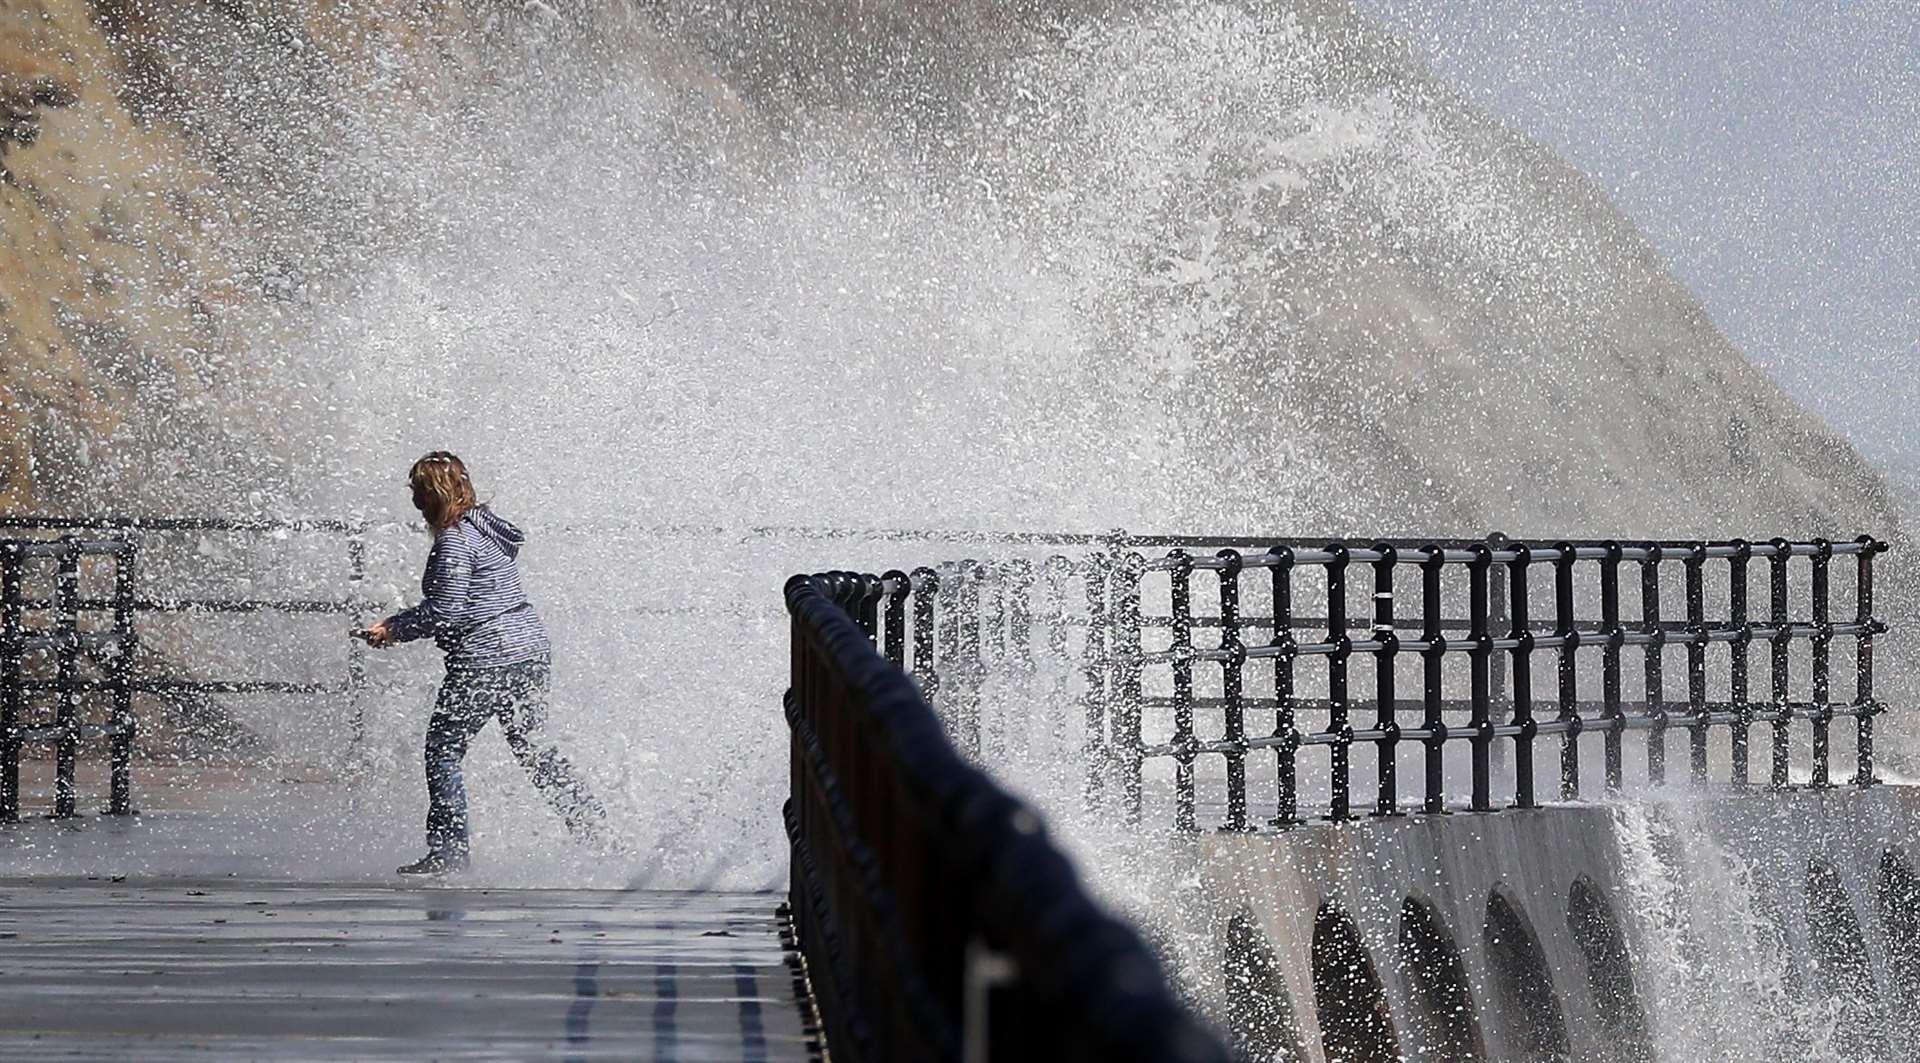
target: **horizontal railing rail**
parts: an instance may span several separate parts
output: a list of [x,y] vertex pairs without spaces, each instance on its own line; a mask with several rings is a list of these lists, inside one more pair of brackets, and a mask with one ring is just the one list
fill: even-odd
[[1090,899],[1065,856],[1048,840],[1038,815],[959,755],[918,688],[872,643],[878,629],[869,588],[881,578],[830,574],[791,580],[785,591],[792,624],[792,684],[785,699],[792,746],[792,795],[784,811],[793,854],[792,899],[796,930],[835,1058],[854,1060],[1225,1060],[1225,1052],[1180,1006],[1140,937]]
[[369,526],[368,522],[327,518],[285,519],[115,515],[14,515],[0,517],[0,530],[73,531],[90,530],[139,531],[303,531],[326,532],[346,535],[363,534]]

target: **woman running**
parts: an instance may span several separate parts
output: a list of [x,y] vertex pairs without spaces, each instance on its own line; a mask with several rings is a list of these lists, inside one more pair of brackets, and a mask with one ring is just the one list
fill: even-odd
[[471,740],[491,719],[498,719],[510,749],[577,837],[598,838],[606,816],[573,767],[544,736],[550,681],[550,642],[544,626],[522,590],[516,557],[526,537],[519,529],[478,502],[465,465],[452,453],[437,450],[416,461],[408,475],[413,501],[435,536],[422,582],[424,602],[375,624],[364,633],[369,646],[382,647],[431,636],[445,654],[446,672],[426,734],[424,755],[429,802],[426,824],[427,854],[397,871],[406,876],[462,871],[469,863],[468,815],[461,766]]

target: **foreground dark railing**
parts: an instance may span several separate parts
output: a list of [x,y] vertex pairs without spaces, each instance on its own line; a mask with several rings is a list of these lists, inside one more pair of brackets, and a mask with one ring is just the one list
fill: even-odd
[[981,1060],[1223,1060],[1226,1054],[1176,1003],[1153,957],[1135,934],[1088,898],[1068,861],[1048,840],[1038,816],[959,755],[911,679],[875,650],[874,578],[830,575],[794,578],[785,589],[792,625],[792,685],[785,698],[792,745],[792,795],[784,811],[793,852],[792,901],[796,929],[835,1058],[859,1061]]
[[[1270,755],[1275,798],[1265,822],[1285,826],[1301,819],[1302,755],[1325,749],[1325,813],[1338,820],[1355,813],[1355,750],[1371,751],[1375,776],[1367,810],[1387,816],[1404,811],[1399,752],[1418,750],[1422,812],[1446,811],[1448,751],[1465,749],[1469,810],[1493,810],[1496,766],[1505,761],[1515,808],[1536,805],[1536,744],[1553,740],[1560,798],[1581,797],[1583,739],[1600,743],[1602,783],[1611,791],[1626,784],[1626,736],[1637,735],[1650,785],[1667,782],[1670,745],[1681,739],[1692,777],[1707,780],[1714,735],[1722,735],[1728,785],[1750,786],[1756,728],[1765,728],[1768,786],[1789,788],[1800,755],[1810,788],[1834,785],[1832,724],[1852,719],[1854,785],[1874,783],[1874,719],[1888,709],[1874,694],[1873,640],[1887,628],[1873,613],[1875,540],[1518,543],[1496,535],[1485,540],[1251,543],[1191,537],[1153,558],[1124,536],[1082,555],[957,562],[864,580],[883,650],[914,675],[964,750],[982,754],[986,680],[1033,672],[1038,660],[1078,670],[1090,802],[1117,781],[1125,814],[1139,818],[1148,765],[1168,763],[1176,827],[1198,829],[1199,765],[1214,764],[1224,829],[1251,828],[1250,772]],[[1851,689],[1835,695],[1840,651]],[[1844,587],[1851,613],[1834,612]]]
[[[131,757],[136,725],[131,709],[137,636],[133,621],[133,591],[136,575],[137,544],[129,539],[91,540],[69,537],[54,541],[0,540],[0,822],[16,822],[20,814],[20,759],[27,743],[50,742],[55,750],[54,817],[68,818],[77,814],[76,767],[82,739],[105,738],[111,741],[109,815],[131,815]],[[80,597],[82,562],[89,557],[107,558],[114,568],[111,630],[83,630],[81,620],[85,608]],[[52,565],[55,591],[50,600],[28,600],[24,593],[29,565]],[[106,694],[111,702],[107,723],[88,727],[81,723],[81,700],[88,693]],[[34,726],[27,721],[31,693],[54,691],[57,704],[52,723]],[[34,656],[51,656],[57,672],[53,680],[36,680],[27,676],[27,662]],[[92,659],[104,674],[99,679],[82,678],[81,665]],[[49,613],[46,623],[28,623],[32,613]]]

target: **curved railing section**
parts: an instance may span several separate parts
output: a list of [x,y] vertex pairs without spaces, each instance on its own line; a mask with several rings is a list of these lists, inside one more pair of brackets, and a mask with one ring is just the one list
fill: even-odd
[[1084,553],[952,560],[870,588],[884,652],[911,672],[964,752],[991,762],[1004,714],[1029,712],[1026,703],[988,704],[989,678],[1052,685],[1049,707],[1082,712],[1087,804],[1141,823],[1144,806],[1170,807],[1176,830],[1284,828],[1312,818],[1514,808],[1690,778],[1696,785],[1818,790],[1875,784],[1875,722],[1891,708],[1876,690],[1875,645],[1889,626],[1875,614],[1875,559],[1889,548],[1880,540],[1520,541],[1495,534],[1482,540],[1245,540],[1184,537],[1163,556],[1146,555],[1129,536]]
[[982,1060],[1225,1061],[1225,1051],[1177,1002],[1155,960],[1136,933],[1089,898],[1069,861],[1049,840],[1038,816],[961,756],[914,682],[875,648],[875,603],[886,580],[878,576],[836,573],[796,577],[785,588],[792,626],[792,682],[784,705],[792,741],[792,794],[784,812],[792,849],[792,903],[795,927],[834,1058],[855,1061]]

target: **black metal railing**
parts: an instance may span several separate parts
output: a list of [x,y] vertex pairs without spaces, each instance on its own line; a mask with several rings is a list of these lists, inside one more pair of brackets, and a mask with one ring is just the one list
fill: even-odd
[[[1673,743],[1683,740],[1690,776],[1705,781],[1717,756],[1732,787],[1751,785],[1756,727],[1767,748],[1766,785],[1787,789],[1802,766],[1807,787],[1834,785],[1833,724],[1852,720],[1854,785],[1874,783],[1874,720],[1888,709],[1874,694],[1874,639],[1887,628],[1874,614],[1874,558],[1887,547],[1878,541],[1556,542],[1535,545],[1492,536],[1484,540],[1326,542],[1112,537],[1083,554],[945,563],[871,583],[882,650],[914,676],[964,750],[991,760],[993,715],[981,706],[988,680],[1033,673],[1036,660],[1052,664],[1055,706],[1066,699],[1065,669],[1077,670],[1088,800],[1099,802],[1116,783],[1126,815],[1140,817],[1148,768],[1164,763],[1177,828],[1198,829],[1200,767],[1211,764],[1221,827],[1240,831],[1256,824],[1249,792],[1259,762],[1272,764],[1271,824],[1288,825],[1302,818],[1303,756],[1324,750],[1326,771],[1313,773],[1330,818],[1403,812],[1402,752],[1416,752],[1420,811],[1447,811],[1450,751],[1465,747],[1466,810],[1492,811],[1497,776],[1512,784],[1510,807],[1535,807],[1537,744],[1553,742],[1560,798],[1581,797],[1585,743],[1600,743],[1599,784],[1612,791],[1625,785],[1628,735],[1644,750],[1646,782],[1665,784]],[[1373,760],[1374,792],[1361,802],[1352,785],[1358,751]],[[1851,670],[1850,690],[1836,696],[1835,680]],[[1838,563],[1851,565],[1850,579],[1835,580]],[[1174,547],[1149,558],[1146,544]]]
[[[133,666],[139,639],[132,620],[138,546],[130,539],[88,540],[70,536],[56,541],[0,540],[0,822],[16,822],[20,815],[20,760],[28,743],[51,743],[55,752],[54,817],[67,819],[77,813],[76,765],[82,740],[103,738],[111,741],[109,815],[131,815],[131,758],[136,726],[132,712]],[[89,557],[105,558],[113,565],[113,596],[105,606],[113,616],[110,630],[86,630],[81,619],[86,610],[80,595],[82,563]],[[52,565],[54,592],[49,600],[28,599],[24,592],[30,565]],[[111,699],[106,723],[88,726],[82,723],[82,698],[100,693]],[[50,724],[28,721],[32,693],[54,691],[56,708]],[[50,681],[29,678],[29,661],[36,657],[52,658],[56,673]],[[89,660],[98,665],[96,678],[82,676],[82,663]]]
[[915,684],[897,667],[903,631],[895,608],[885,657],[874,647],[879,599],[905,590],[905,579],[833,574],[792,579],[785,590],[792,626],[792,684],[785,698],[792,745],[792,795],[784,810],[793,853],[792,898],[795,926],[835,1057],[853,1060],[1224,1060],[1225,1053],[1176,1002],[1151,954],[1136,934],[1091,901],[1066,858],[1049,842],[1038,816],[959,754]]
[[[138,615],[199,614],[232,616],[258,614],[342,617],[350,626],[367,618],[375,607],[362,593],[367,579],[367,541],[371,526],[365,522],[333,519],[271,519],[249,518],[92,516],[0,516],[0,534],[43,535],[106,534],[140,544],[158,537],[200,532],[261,535],[312,534],[339,537],[346,565],[346,592],[338,597],[247,597],[143,593],[143,586],[132,584],[130,601],[79,596],[71,603],[76,614],[109,612],[123,607]],[[242,679],[200,676],[131,674],[127,681],[134,694],[199,695],[330,695],[345,698],[351,742],[357,750],[365,738],[366,649],[358,640],[346,639],[344,672],[337,681]],[[55,604],[47,599],[25,600],[26,608],[47,608]]]

